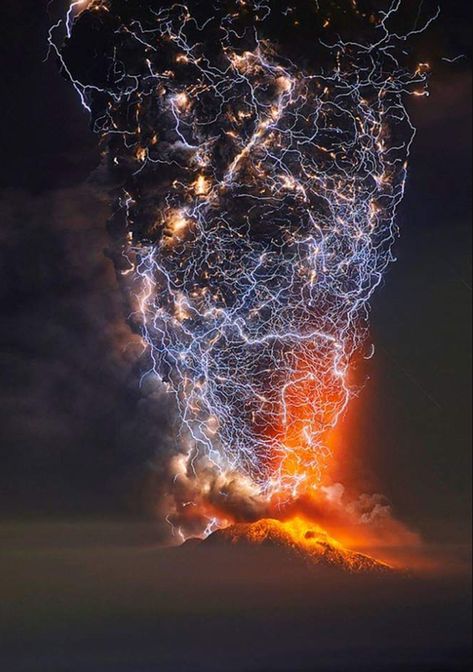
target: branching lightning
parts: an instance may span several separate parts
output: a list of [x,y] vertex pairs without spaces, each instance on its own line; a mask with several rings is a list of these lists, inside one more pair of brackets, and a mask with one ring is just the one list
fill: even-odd
[[[404,103],[405,94],[427,95],[428,64],[410,72],[397,57],[409,35],[389,28],[401,7],[401,0],[394,0],[372,17],[369,40],[313,39],[321,59],[303,63],[269,36],[277,2],[270,0],[240,0],[200,3],[140,3],[95,0],[73,3],[64,24],[55,25],[49,42],[92,116],[95,130],[103,138],[112,167],[123,177],[118,216],[123,217],[122,271],[137,302],[133,319],[138,322],[152,358],[153,372],[176,394],[190,466],[204,457],[219,472],[237,473],[250,480],[264,497],[280,492],[293,496],[319,485],[328,456],[327,431],[336,426],[353,393],[349,372],[366,343],[369,303],[393,257],[392,250],[397,234],[395,219],[404,192],[409,154],[414,132]],[[100,73],[86,76],[74,64],[74,38],[99,25],[112,37],[104,49]],[[328,31],[332,20],[314,3],[310,3],[317,24]],[[281,19],[297,27],[297,4],[280,13]],[[65,29],[68,40],[63,50],[57,36]],[[411,35],[423,30],[431,18],[414,26]],[[360,17],[357,1],[345,3]]]

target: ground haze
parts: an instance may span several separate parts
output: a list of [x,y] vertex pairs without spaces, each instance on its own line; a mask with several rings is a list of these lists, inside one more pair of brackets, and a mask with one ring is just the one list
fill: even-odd
[[165,550],[156,545],[153,525],[117,522],[1,524],[0,529],[0,638],[0,667],[9,672],[415,672],[464,672],[470,665],[470,582],[466,570],[460,571],[466,552],[456,549],[442,577],[355,576],[334,570],[308,570],[276,548],[193,546]]

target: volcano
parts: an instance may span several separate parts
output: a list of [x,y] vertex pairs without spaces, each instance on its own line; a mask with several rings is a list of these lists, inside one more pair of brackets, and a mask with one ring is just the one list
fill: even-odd
[[309,568],[326,568],[353,574],[387,574],[396,571],[388,565],[368,556],[348,549],[318,526],[301,518],[296,518],[289,521],[283,522],[271,519],[265,519],[252,523],[239,523],[213,533],[205,540],[200,543],[205,547],[214,547],[237,546],[255,549],[262,548],[271,548],[277,551],[281,551],[286,557],[305,564]]

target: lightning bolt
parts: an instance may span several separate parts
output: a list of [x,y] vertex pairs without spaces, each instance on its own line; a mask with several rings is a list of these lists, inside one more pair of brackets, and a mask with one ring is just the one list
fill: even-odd
[[[403,4],[396,0],[379,12],[368,41],[319,41],[320,62],[300,63],[268,36],[276,4],[268,0],[213,3],[204,13],[200,4],[160,3],[114,10],[114,2],[73,2],[65,20],[51,28],[50,45],[79,94],[103,140],[115,170],[126,177],[117,208],[125,223],[121,251],[130,294],[135,298],[132,319],[138,323],[152,359],[152,371],[176,397],[190,466],[203,459],[220,473],[237,473],[250,480],[263,496],[287,492],[289,497],[319,486],[329,454],[327,432],[337,425],[353,394],[349,374],[367,339],[369,303],[393,258],[397,209],[404,195],[409,155],[415,132],[405,105],[406,94],[425,95],[430,68],[423,63],[412,73],[399,60],[407,39],[428,26],[438,13],[403,34],[388,28]],[[94,29],[105,28],[112,39],[101,56],[101,75],[84,79],[71,64],[70,46],[86,19]],[[322,31],[332,23],[316,3],[310,3]],[[289,9],[280,16],[297,27],[296,11]],[[355,17],[361,16],[357,3],[350,0]],[[61,48],[60,32],[66,32],[66,47]],[[218,521],[209,518],[209,531]]]

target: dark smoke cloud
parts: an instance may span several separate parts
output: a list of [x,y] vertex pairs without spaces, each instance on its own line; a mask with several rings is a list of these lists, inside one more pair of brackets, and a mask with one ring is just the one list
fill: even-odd
[[172,406],[157,386],[150,383],[139,387],[140,372],[146,364],[141,341],[126,324],[124,307],[112,263],[106,256],[108,208],[102,197],[102,185],[90,184],[36,195],[22,191],[7,191],[2,194],[1,272],[2,330],[0,357],[2,383],[0,397],[2,439],[1,444],[0,497],[5,506],[36,512],[43,510],[113,509],[124,506],[140,506],[139,487],[147,472],[147,463],[159,449],[174,446]]
[[[155,476],[148,481],[148,492],[158,514],[168,522],[175,541],[181,541],[185,538],[201,536],[203,531],[213,531],[217,526],[217,521],[230,523],[239,522],[254,522],[263,518],[271,517],[269,503],[257,491],[255,486],[239,474],[221,473],[204,461],[198,462],[192,467],[188,466],[184,455],[178,456],[167,463],[167,468],[164,474],[162,469],[155,469]],[[161,455],[161,466],[166,465],[165,456]]]
[[[46,0],[2,2],[2,55],[10,61],[2,65],[5,118],[0,127],[2,154],[1,183],[16,186],[14,190],[0,192],[0,290],[2,325],[0,340],[0,507],[3,512],[75,511],[88,510],[100,513],[122,507],[156,507],[155,497],[168,473],[163,463],[150,470],[149,461],[163,443],[176,454],[172,410],[149,382],[139,389],[141,349],[125,348],[132,334],[128,329],[112,266],[102,251],[110,244],[105,228],[108,210],[100,200],[101,188],[81,187],[51,191],[52,185],[71,185],[95,163],[84,158],[96,138],[85,133],[86,121],[71,87],[58,76],[55,61],[43,64],[47,35]],[[462,523],[461,538],[471,539],[467,511],[471,504],[469,403],[471,388],[464,356],[469,353],[467,289],[469,260],[462,264],[469,246],[470,228],[466,223],[470,212],[471,89],[468,58],[435,77],[432,101],[415,101],[413,113],[420,128],[405,220],[401,259],[376,310],[379,343],[387,341],[395,355],[416,378],[407,382],[397,360],[382,373],[377,402],[361,420],[364,463],[371,464],[402,514],[442,539]],[[443,18],[428,39],[425,57],[430,58],[433,49],[452,56],[469,51],[471,40],[466,5],[444,1]],[[417,382],[434,389],[445,410],[426,410],[424,394]],[[448,306],[447,317],[438,322],[438,301]],[[451,280],[450,258],[460,279]],[[432,229],[443,232],[447,223],[449,234],[432,236]],[[51,189],[41,194],[31,192],[39,187]],[[148,499],[143,503],[144,482]],[[441,269],[432,277],[432,267]]]
[[[160,427],[159,408],[164,404],[161,390],[157,384],[147,381],[142,393],[138,415],[141,430],[155,435],[154,452],[153,468],[148,479],[146,490],[150,509],[157,509],[159,513],[171,512],[170,522],[192,531],[199,528],[198,520],[202,520],[202,514],[227,513],[233,519],[250,520],[261,516],[265,506],[247,490],[246,484],[231,476],[224,481],[205,465],[192,465],[198,471],[199,479],[187,468],[174,482],[171,478],[172,457],[179,456],[179,445],[172,420],[169,429]],[[72,39],[65,48],[65,58],[74,75],[101,86],[113,74],[105,68],[103,59],[116,48],[123,49],[133,71],[139,71],[142,56],[139,47],[131,41],[128,33],[120,29],[121,22],[147,15],[153,3],[124,3],[117,0],[111,3],[113,11],[104,15],[91,13],[80,19]],[[138,234],[146,233],[155,220],[154,204],[156,185],[180,175],[159,169],[147,183],[142,176],[137,177],[133,145],[126,142],[123,147],[112,147],[115,153],[125,160],[121,175],[115,175],[116,179],[123,180],[132,194],[136,190],[140,193],[139,206],[136,213],[136,226],[140,229]],[[380,499],[363,496],[357,504],[359,511],[352,511],[355,517],[365,523],[390,518],[389,507]],[[286,9],[286,4],[273,1],[272,6],[277,10],[275,22],[271,29],[281,41],[288,40],[288,48],[298,50],[300,44],[281,32],[279,12]],[[92,118],[98,121],[108,102],[106,94],[94,96]],[[155,130],[160,130],[161,113],[153,109],[147,111],[149,124]],[[123,217],[112,218],[109,228],[119,239],[123,230]],[[208,3],[190,2],[204,17],[208,12]],[[128,106],[120,123],[135,123],[134,114],[127,118]],[[309,34],[305,39],[313,40],[313,26],[303,22]],[[173,56],[164,49],[159,52],[157,60]],[[309,8],[314,9],[312,3],[300,2],[301,8]],[[101,46],[101,51],[90,47],[95,44]],[[143,193],[152,195],[149,199],[143,198]],[[121,143],[115,136],[111,143]],[[160,6],[173,3],[155,3]],[[345,506],[356,508],[354,503]],[[304,41],[304,55],[307,55]],[[100,59],[93,55],[100,53]],[[114,73],[120,79],[121,73]],[[132,161],[129,166],[125,159]],[[379,3],[366,3],[375,6]],[[158,132],[159,137],[166,135]]]
[[[173,400],[154,377],[141,378],[149,364],[140,338],[127,322],[128,308],[107,251],[111,241],[106,227],[110,212],[107,202],[108,189],[97,172],[90,182],[69,188],[35,194],[18,190],[3,191],[1,202],[0,272],[2,313],[0,414],[1,442],[0,501],[4,512],[60,513],[137,511],[157,518],[157,534],[164,540],[173,540],[173,524],[189,534],[199,533],[213,515],[226,515],[231,520],[256,520],[267,513],[267,507],[244,481],[234,475],[223,478],[205,464],[195,464],[200,478],[186,469],[174,480],[175,469],[180,457],[178,427]],[[187,507],[190,500],[199,506]]]

